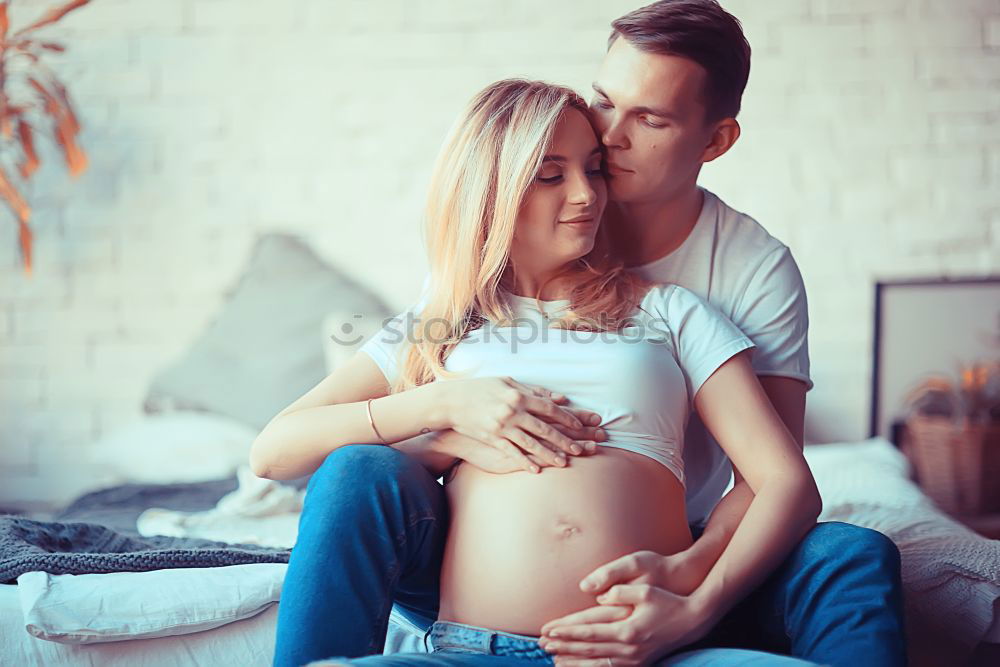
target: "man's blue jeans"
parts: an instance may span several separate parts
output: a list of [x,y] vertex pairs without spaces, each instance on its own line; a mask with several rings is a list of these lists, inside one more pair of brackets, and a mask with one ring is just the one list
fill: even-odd
[[[450,513],[444,488],[414,458],[383,445],[347,445],[334,450],[309,479],[297,540],[290,559],[279,606],[274,667],[300,666],[311,661],[334,656],[357,657],[382,653],[390,614],[393,609],[422,628],[428,628],[437,617],[439,573]],[[789,654],[819,664],[887,667],[906,664],[899,554],[892,542],[879,532],[847,524],[834,522],[818,524],[764,584],[728,614],[705,639],[686,648],[735,647]]]

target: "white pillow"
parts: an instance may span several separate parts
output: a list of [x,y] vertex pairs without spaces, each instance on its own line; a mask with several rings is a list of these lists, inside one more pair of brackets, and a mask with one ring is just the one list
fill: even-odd
[[824,502],[825,510],[842,503],[871,503],[889,507],[933,507],[931,501],[909,477],[911,468],[907,459],[896,447],[880,437],[859,442],[809,445],[804,448],[804,456],[812,471]]
[[258,432],[251,427],[230,418],[209,413],[183,412],[171,412],[154,415],[144,415],[104,436],[89,447],[94,462],[101,464],[107,472],[99,482],[105,485],[128,483],[145,483],[162,484],[207,481],[231,476],[239,466],[247,463],[251,445]]
[[287,563],[255,563],[220,567],[163,569],[154,571],[72,575],[55,575],[39,571],[26,572],[18,577],[17,582],[26,631],[37,638],[68,644],[86,644],[194,633],[257,615],[279,600]]

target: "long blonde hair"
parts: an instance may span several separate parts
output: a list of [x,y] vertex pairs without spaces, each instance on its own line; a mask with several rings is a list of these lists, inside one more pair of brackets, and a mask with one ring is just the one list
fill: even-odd
[[[425,215],[427,243],[431,273],[429,292],[413,332],[414,336],[392,391],[399,391],[454,375],[443,368],[449,352],[465,335],[489,320],[499,324],[510,323],[515,314],[503,291],[511,292],[515,268],[509,258],[519,209],[538,172],[561,115],[572,107],[591,119],[585,100],[569,88],[538,81],[506,79],[490,85],[476,95],[449,134],[434,168]],[[609,233],[600,224],[593,249],[551,278],[568,277],[572,287],[566,314],[550,323],[553,327],[615,332],[627,324],[650,284],[626,271],[623,262],[615,259]]]

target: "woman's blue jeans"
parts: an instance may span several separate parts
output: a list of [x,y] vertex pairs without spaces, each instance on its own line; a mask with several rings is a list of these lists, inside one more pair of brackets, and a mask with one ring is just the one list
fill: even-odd
[[[439,572],[450,517],[444,488],[414,458],[383,445],[347,445],[332,451],[308,482],[296,545],[292,551],[279,605],[274,667],[291,667],[334,656],[357,657],[382,654],[390,615],[393,611],[426,631],[437,618]],[[889,667],[906,664],[899,553],[891,541],[879,532],[847,524],[834,522],[818,524],[769,578],[720,622],[708,637],[684,649],[739,648],[791,655],[816,664]]]
[[[425,636],[426,653],[397,653],[356,658],[333,658],[335,664],[386,667],[408,667],[412,665],[439,665],[499,667],[526,667],[532,665],[554,665],[553,658],[536,644],[537,637],[509,633],[447,621],[437,621],[431,625]],[[710,665],[714,667],[736,666],[749,667],[815,667],[814,664],[791,657],[740,649],[711,648],[679,653],[655,662],[655,667],[702,667]]]

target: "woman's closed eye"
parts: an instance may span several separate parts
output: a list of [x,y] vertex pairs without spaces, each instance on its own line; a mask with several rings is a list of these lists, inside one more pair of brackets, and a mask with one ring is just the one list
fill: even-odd
[[[549,176],[539,176],[538,180],[543,183],[550,184],[554,184],[559,182],[564,178],[562,173]],[[586,172],[590,178],[595,178],[602,177],[604,173],[603,168],[603,163],[590,168]]]

